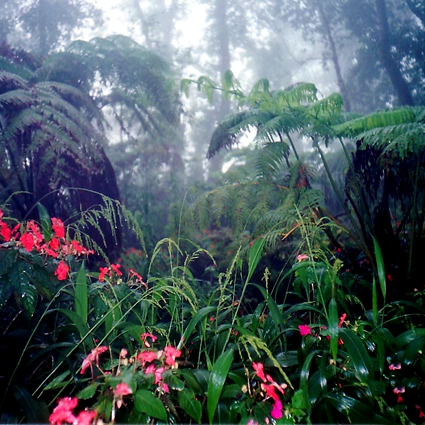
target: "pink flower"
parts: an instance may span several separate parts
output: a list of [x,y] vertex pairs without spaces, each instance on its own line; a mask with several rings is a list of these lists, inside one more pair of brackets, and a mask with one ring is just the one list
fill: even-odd
[[96,416],[96,414],[97,414],[95,410],[83,410],[85,411],[81,411],[77,417],[75,423],[74,421],[74,425],[88,425],[92,424],[93,420]]
[[403,400],[401,394],[405,393],[405,388],[404,386],[402,387],[396,387],[393,389],[393,393],[397,395],[398,395],[397,402],[397,403],[401,403]]
[[164,349],[164,354],[166,358],[165,363],[169,366],[173,367],[177,367],[176,357],[177,358],[181,356],[181,350],[177,350],[177,349],[171,346],[166,346]]
[[264,373],[264,367],[262,363],[260,362],[257,363],[253,362],[252,365],[253,368],[257,377],[261,379],[263,382],[267,382],[267,380]]
[[54,273],[58,280],[64,280],[67,278],[69,270],[69,266],[63,261],[61,261],[58,266],[55,272],[56,273]]
[[298,325],[298,326],[301,336],[304,336],[312,334],[310,326],[306,325]]
[[142,351],[144,352],[140,352],[137,356],[137,359],[142,365],[143,368],[146,363],[150,363],[154,361],[157,357],[157,355],[155,351]]
[[99,366],[99,355],[108,350],[108,346],[101,346],[95,348],[91,350],[90,354],[84,359],[82,365],[81,374],[84,374],[88,367],[92,368],[93,363],[95,363],[98,368]]
[[132,394],[132,391],[128,384],[123,382],[124,383],[119,383],[114,390],[114,396],[117,397],[122,397],[127,395]]
[[145,369],[145,373],[146,375],[155,373],[155,366],[153,363],[151,364]]
[[165,368],[163,367],[159,367],[154,371],[155,377],[154,384],[160,384],[162,380],[162,375],[165,370]]
[[394,364],[390,364],[388,368],[393,371],[394,370],[399,370],[401,369],[401,365],[400,363],[395,365]]
[[52,228],[58,238],[64,238],[65,236],[65,231],[64,224],[60,219],[56,218],[51,218],[52,226]]
[[305,254],[301,254],[296,257],[298,262],[301,262],[305,260],[307,260],[310,258]]
[[49,417],[50,424],[55,425],[61,425],[64,423],[72,424],[76,419],[72,412],[73,408],[74,410],[78,403],[78,398],[64,397],[66,398],[58,399],[58,405],[54,409],[52,413]]
[[141,339],[144,343],[145,347],[150,348],[151,346],[147,339],[147,338],[151,338],[153,344],[157,339],[158,338],[154,335],[146,332],[141,335]]
[[283,406],[281,401],[278,399],[276,399],[274,403],[273,409],[272,409],[271,413],[271,417],[274,419],[280,419],[282,416],[283,415],[282,410]]

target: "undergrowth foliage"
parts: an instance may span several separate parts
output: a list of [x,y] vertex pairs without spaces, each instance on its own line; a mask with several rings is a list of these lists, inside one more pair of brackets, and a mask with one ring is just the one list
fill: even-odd
[[[2,371],[2,420],[18,418],[16,411],[27,421],[49,421],[53,424],[154,423],[269,423],[286,424],[323,422],[356,423],[366,419],[373,423],[424,423],[424,416],[425,316],[423,307],[425,291],[417,289],[410,303],[385,303],[386,275],[383,281],[368,281],[372,285],[370,310],[355,296],[355,274],[345,268],[337,252],[329,251],[321,242],[326,226],[333,225],[324,219],[319,223],[299,211],[293,232],[300,235],[299,253],[284,279],[286,295],[283,302],[273,295],[277,289],[267,269],[263,270],[263,282],[254,281],[266,243],[262,237],[253,242],[244,260],[239,249],[225,273],[220,274],[208,292],[197,291],[197,280],[191,274],[190,265],[199,258],[199,251],[186,256],[172,239],[163,239],[156,248],[145,278],[133,269],[126,269],[119,263],[109,263],[92,272],[85,266],[93,253],[75,240],[68,237],[70,233],[62,221],[55,218],[19,223],[1,213],[0,254],[4,260],[0,272],[2,287],[2,320],[1,350],[10,350],[10,340],[19,341],[17,360],[11,371]],[[260,294],[254,306],[246,296],[250,287],[255,287]],[[155,261],[169,265],[168,275],[155,273]],[[375,252],[377,264],[382,268],[382,253],[376,243]],[[23,322],[29,331],[21,335],[19,329]],[[38,303],[33,305],[27,299],[33,293]],[[25,288],[24,276],[34,289]],[[45,279],[35,277],[42,271]],[[21,267],[21,275],[12,270]]]

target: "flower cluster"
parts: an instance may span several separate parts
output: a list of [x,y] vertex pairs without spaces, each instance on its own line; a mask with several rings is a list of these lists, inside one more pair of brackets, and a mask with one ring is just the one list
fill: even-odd
[[[318,333],[313,333],[313,331],[312,327],[308,325],[302,324],[303,325],[298,325],[298,328],[300,332],[300,335],[303,336],[311,335],[316,337],[319,338],[322,330],[326,331],[328,327],[324,326],[321,326]],[[344,313],[339,318],[338,328],[341,328],[344,323],[348,314]],[[342,339],[340,337],[338,340],[338,345],[342,345],[343,343]],[[327,335],[326,336],[326,337],[329,341],[330,337],[331,336]]]
[[11,228],[2,218],[4,214],[0,209],[0,233],[4,242],[12,242],[18,247],[22,247],[28,252],[35,250],[38,254],[47,256],[57,260],[60,260],[55,271],[55,275],[58,280],[64,280],[68,277],[69,267],[65,260],[68,255],[79,256],[93,254],[94,251],[86,249],[76,240],[67,241],[64,223],[59,218],[51,218],[51,225],[52,233],[48,241],[46,240],[38,224],[34,220],[29,220],[23,227],[20,223]]
[[84,410],[80,412],[76,417],[74,411],[78,404],[78,398],[65,397],[61,399],[58,399],[57,404],[49,418],[50,424],[55,425],[69,424],[80,425],[90,425],[93,421],[97,414],[95,410]]
[[260,386],[262,391],[262,395],[264,396],[264,400],[271,399],[273,400],[273,407],[270,414],[273,419],[280,419],[283,415],[283,405],[279,395],[285,395],[286,384],[277,384],[274,380],[269,374],[265,374],[264,369],[264,365],[260,362],[254,363],[253,361],[252,366],[255,372],[255,375],[262,381]]
[[[165,346],[164,350],[147,349],[138,353],[136,359],[141,365],[142,369],[146,375],[154,374],[154,385],[157,385],[158,390],[161,392],[169,393],[169,388],[167,383],[163,379],[163,375],[167,370],[178,368],[178,364],[176,359],[180,357],[182,353],[181,351],[172,346]],[[141,337],[145,347],[150,348],[150,344],[148,338],[154,343],[156,341],[157,337],[149,333],[145,333],[141,335]]]

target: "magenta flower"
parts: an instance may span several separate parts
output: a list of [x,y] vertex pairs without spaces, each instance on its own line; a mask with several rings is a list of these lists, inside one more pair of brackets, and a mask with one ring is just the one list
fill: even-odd
[[84,374],[86,370],[89,366],[92,370],[92,367],[93,363],[95,363],[98,368],[99,366],[99,355],[108,350],[108,346],[101,346],[93,349],[89,355],[84,359],[82,365],[81,374]]
[[114,390],[114,396],[117,397],[122,397],[133,393],[132,392],[131,388],[128,385],[127,383],[123,382],[124,383],[119,383]]
[[262,363],[260,362],[257,363],[253,362],[252,365],[253,368],[257,377],[261,379],[263,382],[267,382],[266,375],[265,377],[264,371],[264,367]]
[[312,334],[310,326],[306,325],[298,325],[298,326],[301,336],[310,335]]

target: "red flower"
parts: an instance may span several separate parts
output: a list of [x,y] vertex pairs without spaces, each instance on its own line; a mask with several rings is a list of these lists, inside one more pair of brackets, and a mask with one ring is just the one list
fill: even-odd
[[340,318],[339,321],[338,327],[341,328],[342,325],[345,320],[345,319],[347,315],[346,313],[343,313]]
[[21,236],[20,241],[24,247],[28,252],[31,252],[35,245],[34,238],[31,233],[25,233]]
[[64,238],[65,236],[65,231],[64,224],[60,219],[56,218],[51,218],[52,226],[52,228],[58,238]]
[[76,240],[72,240],[71,243],[73,247],[77,253],[78,254],[82,254],[84,249],[82,245],[77,241]]
[[181,350],[177,350],[177,349],[171,346],[166,346],[164,349],[164,353],[166,357],[165,363],[169,366],[173,367],[177,367],[176,358],[180,357],[181,353]]
[[119,264],[111,264],[111,268],[118,276],[122,276],[122,272],[120,270],[121,265]]
[[11,238],[11,231],[5,222],[1,221],[0,222],[0,229],[1,227],[0,233],[2,236],[5,242],[9,242]]
[[70,267],[63,261],[61,261],[58,266],[55,272],[56,273],[54,273],[58,280],[64,280],[67,278]]
[[252,366],[256,374],[263,382],[267,382],[267,380],[264,373],[264,367],[262,363],[260,362],[256,363],[254,362],[253,361]]
[[100,267],[100,271],[98,279],[101,282],[103,282],[105,277],[108,273],[109,272],[109,268],[105,267]]
[[58,405],[54,409],[52,413],[49,418],[50,424],[55,425],[62,425],[62,423],[72,424],[77,418],[73,415],[72,410],[77,406],[78,402],[77,398],[66,397],[58,400]]
[[306,325],[298,325],[298,326],[301,336],[309,335],[312,334],[310,326]]
[[91,350],[90,354],[83,360],[81,372],[79,373],[84,374],[86,370],[90,365],[90,368],[92,368],[93,363],[96,363],[96,366],[99,367],[99,355],[108,350],[108,346],[101,346],[95,348]]

